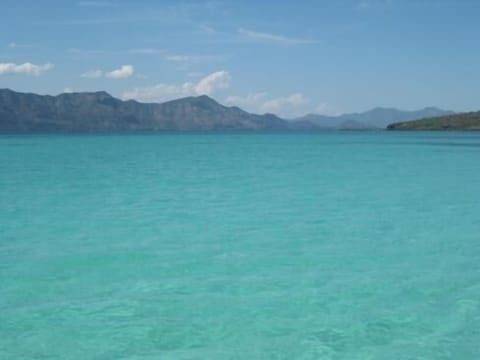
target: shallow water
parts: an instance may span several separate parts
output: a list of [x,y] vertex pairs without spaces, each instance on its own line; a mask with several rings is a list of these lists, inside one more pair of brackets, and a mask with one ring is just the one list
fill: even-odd
[[459,360],[480,358],[480,133],[440,133],[334,132],[317,134],[177,134],[77,136],[47,135],[30,136],[0,135],[0,359],[139,359],[258,359]]

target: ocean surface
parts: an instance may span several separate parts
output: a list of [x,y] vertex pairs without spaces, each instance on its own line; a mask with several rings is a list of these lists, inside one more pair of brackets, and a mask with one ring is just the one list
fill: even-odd
[[0,135],[0,360],[49,359],[68,360],[239,359],[480,360],[480,133],[455,133],[330,132],[314,134],[175,133],[126,135]]

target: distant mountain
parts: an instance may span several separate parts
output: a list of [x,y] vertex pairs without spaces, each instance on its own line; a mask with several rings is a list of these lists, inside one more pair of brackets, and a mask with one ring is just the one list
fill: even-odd
[[123,101],[113,97],[105,92],[64,93],[57,96],[41,95],[17,92],[7,89],[0,89],[0,131],[21,132],[83,132],[189,130],[254,130],[297,131],[337,130],[350,129],[359,130],[377,128],[384,128],[390,123],[448,114],[452,113],[435,108],[427,108],[417,111],[409,112],[392,109],[378,108],[362,113],[347,114],[338,116],[309,115],[289,121],[272,114],[261,115],[249,113],[235,106],[229,107],[220,104],[208,96],[188,97],[162,103],[140,103],[133,100]]
[[159,104],[155,103],[140,103],[132,100],[123,101],[113,97],[106,92],[66,93],[55,96],[46,96],[16,92],[6,89],[0,90],[0,131],[10,131],[25,132],[48,131],[83,132],[112,131],[176,130],[282,130],[295,129],[289,122],[271,114],[257,115],[246,112],[237,107],[225,107],[207,96],[188,97]]
[[425,118],[419,120],[395,123],[388,126],[387,130],[475,130],[480,131],[480,111],[478,112],[474,112],[455,114],[445,116]]
[[421,110],[413,111],[404,111],[392,108],[384,108],[378,107],[369,111],[358,113],[345,114],[337,116],[329,116],[310,114],[300,118],[294,119],[295,122],[302,122],[307,121],[323,129],[339,130],[353,129],[351,130],[368,129],[384,129],[391,123],[414,120],[427,117],[432,117],[453,114],[453,112],[440,109],[433,107],[428,107]]

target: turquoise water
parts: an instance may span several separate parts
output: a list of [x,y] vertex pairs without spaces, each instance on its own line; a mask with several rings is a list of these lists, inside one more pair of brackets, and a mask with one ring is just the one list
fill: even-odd
[[480,133],[426,133],[342,132],[317,134],[183,134],[85,136],[0,136],[0,359],[97,359],[258,359],[459,360],[480,358]]

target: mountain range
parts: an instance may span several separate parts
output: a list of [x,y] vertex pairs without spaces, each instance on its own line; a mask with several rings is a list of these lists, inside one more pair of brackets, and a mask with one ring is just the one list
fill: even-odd
[[236,107],[224,107],[208,96],[188,97],[159,104],[155,103],[141,103],[131,100],[123,101],[113,97],[105,92],[64,93],[57,96],[41,95],[15,92],[8,90],[0,90],[0,131],[55,131],[78,132],[115,131],[183,130],[250,129],[254,130],[283,129],[288,127],[288,122],[271,114],[257,115],[248,113]]
[[334,116],[330,116],[311,114],[293,120],[297,122],[308,122],[313,124],[317,127],[323,129],[338,130],[385,129],[388,125],[393,123],[410,121],[418,119],[435,117],[453,114],[453,112],[444,110],[434,107],[427,107],[423,109],[414,111],[404,111],[393,108],[386,108],[378,107],[362,113],[353,113]]
[[235,106],[228,107],[220,104],[208,96],[187,97],[162,103],[142,103],[132,100],[122,101],[103,91],[96,92],[66,93],[55,96],[16,92],[9,89],[0,89],[0,132],[83,132],[187,130],[278,130],[285,131],[296,130],[359,129],[384,128],[390,123],[417,119],[429,116],[438,116],[452,113],[435,108],[427,108],[414,112],[402,111],[394,109],[379,108],[363,113],[347,114],[334,117],[310,114],[301,118],[286,120],[272,114],[257,115],[247,112]]

